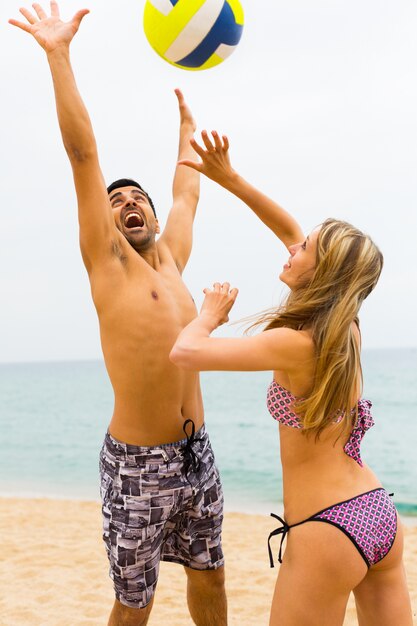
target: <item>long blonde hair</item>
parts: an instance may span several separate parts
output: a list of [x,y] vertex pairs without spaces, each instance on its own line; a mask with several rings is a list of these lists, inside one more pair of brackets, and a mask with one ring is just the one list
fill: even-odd
[[313,388],[308,398],[297,401],[294,408],[301,419],[306,432],[314,433],[318,437],[326,426],[338,415],[342,414],[349,419],[356,400],[358,376],[362,382],[362,373],[359,348],[352,330],[352,322],[358,322],[358,312],[363,301],[371,292],[377,283],[383,266],[383,255],[369,237],[348,223],[328,218],[322,225],[318,235],[316,266],[313,277],[303,286],[291,292],[279,310],[264,314],[255,325],[266,324],[265,330],[281,327],[310,330],[314,344],[316,357],[316,364]]

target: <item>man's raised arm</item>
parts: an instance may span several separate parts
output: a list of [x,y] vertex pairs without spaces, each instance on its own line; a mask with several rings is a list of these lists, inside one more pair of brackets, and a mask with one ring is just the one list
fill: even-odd
[[[180,271],[184,269],[191,253],[192,243],[192,229],[199,197],[200,187],[200,177],[199,173],[188,168],[183,168],[177,164],[173,181],[173,204],[163,233],[160,239],[168,245]],[[176,88],[175,92],[178,99],[180,118],[180,130],[178,160],[195,158],[195,153],[189,142],[195,130],[195,122],[180,90]]]
[[204,148],[191,138],[191,143],[195,151],[201,159],[200,163],[187,159],[182,159],[179,163],[204,174],[235,195],[249,206],[252,210],[261,220],[287,247],[293,244],[302,242],[305,237],[297,221],[278,204],[253,186],[240,176],[231,166],[229,154],[229,143],[226,136],[220,137],[216,131],[212,131],[212,140],[205,131],[201,132]]
[[9,20],[11,24],[32,35],[46,53],[53,81],[58,119],[64,145],[72,167],[79,208],[80,240],[83,257],[86,266],[89,271],[94,260],[110,248],[109,242],[116,229],[98,159],[96,144],[90,119],[77,88],[70,61],[69,46],[80,25],[82,20],[89,11],[85,9],[78,11],[70,22],[63,22],[60,18],[57,2],[51,0],[51,13],[49,17],[38,3],[32,4],[36,15],[24,8],[19,10],[28,22]]

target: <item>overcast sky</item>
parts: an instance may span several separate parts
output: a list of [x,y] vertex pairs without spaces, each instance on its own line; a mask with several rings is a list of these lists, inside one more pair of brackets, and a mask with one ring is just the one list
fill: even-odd
[[[163,224],[171,202],[171,184],[177,153],[178,116],[173,87],[181,86],[197,120],[199,130],[215,128],[230,137],[232,163],[241,174],[294,213],[306,232],[329,216],[345,219],[370,233],[385,255],[385,268],[378,287],[364,305],[361,317],[365,348],[417,346],[417,209],[417,96],[416,61],[417,3],[413,0],[282,0],[244,0],[245,30],[237,50],[222,66],[203,72],[188,72],[172,67],[159,58],[146,41],[142,27],[143,0],[61,0],[62,18],[70,18],[78,8],[91,8],[72,45],[72,60],[78,83],[93,122],[105,178],[110,181],[123,176],[136,177],[151,194]],[[0,231],[1,295],[0,362],[101,358],[98,325],[79,251],[75,199],[70,168],[62,146],[56,120],[52,87],[45,55],[31,37],[7,24],[8,17],[18,17],[18,0],[0,0],[1,135],[1,226]],[[194,250],[184,277],[197,302],[201,304],[203,287],[224,279],[239,287],[240,295],[232,315],[234,320],[276,304],[284,293],[277,277],[289,253],[243,205],[209,180],[203,180],[195,231]]]

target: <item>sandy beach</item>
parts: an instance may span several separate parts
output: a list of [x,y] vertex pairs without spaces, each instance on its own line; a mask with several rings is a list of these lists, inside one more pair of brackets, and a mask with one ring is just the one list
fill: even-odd
[[[113,590],[108,574],[108,565],[101,539],[100,503],[63,500],[0,498],[0,541],[1,545],[0,576],[1,597],[0,604],[0,626],[105,626],[113,600]],[[229,608],[229,625],[234,626],[262,626],[268,624],[269,610],[277,569],[271,570],[267,560],[266,539],[275,522],[266,515],[248,515],[237,513],[227,513],[224,527],[224,549],[227,561],[226,567]],[[157,594],[149,626],[192,626],[185,600],[185,579],[180,566],[162,563]],[[405,529],[405,561],[414,610],[414,624],[417,624],[417,526],[407,525]],[[344,626],[357,626],[354,604],[352,598],[349,603]]]

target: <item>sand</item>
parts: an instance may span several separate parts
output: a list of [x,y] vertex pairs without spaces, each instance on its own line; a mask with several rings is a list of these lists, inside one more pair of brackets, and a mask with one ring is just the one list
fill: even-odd
[[[108,574],[108,565],[101,537],[100,503],[63,500],[0,498],[0,626],[105,626],[113,601],[113,590]],[[267,559],[266,538],[274,526],[274,521],[266,515],[248,515],[237,513],[227,513],[224,527],[224,549],[227,561],[226,568],[230,626],[267,626],[270,606],[277,570],[270,569]],[[158,588],[149,626],[192,626],[185,602],[185,576],[180,566],[162,563]],[[405,562],[414,611],[414,624],[417,624],[417,527],[407,526],[405,530]],[[357,626],[354,604],[350,599],[344,626]]]

